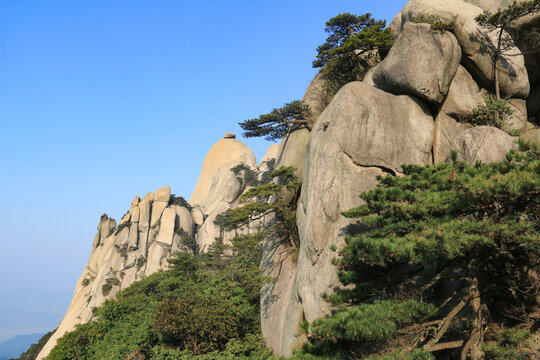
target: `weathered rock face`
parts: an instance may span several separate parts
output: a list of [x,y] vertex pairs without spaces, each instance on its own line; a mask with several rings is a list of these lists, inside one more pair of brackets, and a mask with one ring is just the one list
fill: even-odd
[[230,137],[219,140],[210,150],[204,160],[200,177],[189,201],[192,206],[199,206],[204,214],[208,214],[207,210],[210,205],[223,201],[230,203],[236,199],[242,190],[241,185],[236,176],[231,170],[234,166],[243,165],[255,169],[257,165],[254,153],[250,148],[238,140],[232,138],[228,135]]
[[[326,313],[328,309],[320,294],[337,286],[335,269],[330,262],[334,254],[328,247],[341,241],[343,229],[350,222],[339,214],[357,205],[361,202],[358,196],[361,192],[374,188],[376,184],[376,176],[386,173],[400,173],[402,163],[427,164],[431,162],[431,151],[434,123],[430,113],[423,105],[409,97],[392,95],[362,83],[354,82],[343,87],[322,114],[310,136],[308,163],[304,172],[301,198],[297,215],[299,232],[301,241],[296,278],[297,290],[302,303],[305,318],[310,322]],[[318,125],[329,122],[325,130]]]
[[515,139],[503,131],[493,127],[485,126],[479,126],[464,130],[456,140],[457,144],[457,149],[459,153],[459,159],[473,164],[477,161],[488,162],[503,161],[507,152],[511,150],[515,145]]
[[58,338],[78,324],[85,323],[92,319],[92,309],[101,305],[105,300],[114,296],[118,291],[147,276],[161,269],[166,269],[168,265],[166,261],[176,250],[181,248],[180,239],[174,232],[181,227],[189,236],[194,236],[194,222],[188,209],[168,204],[170,196],[170,187],[166,186],[156,191],[155,195],[149,192],[142,201],[136,196],[129,210],[117,227],[115,220],[103,215],[100,220],[97,234],[93,243],[88,262],[78,281],[71,304],[57,330],[44,347],[39,355],[39,359],[46,357],[55,344]]
[[[390,26],[393,34],[396,38],[403,30],[407,22],[422,15],[428,16],[433,15],[439,17],[442,21],[455,23],[454,33],[463,52],[463,63],[469,71],[483,81],[484,85],[489,88],[493,87],[493,55],[496,48],[497,37],[495,32],[490,32],[478,25],[474,19],[484,11],[477,6],[458,0],[411,0],[394,19]],[[505,96],[520,98],[526,98],[530,91],[527,71],[522,53],[516,46],[512,46],[501,56],[498,65],[501,93]],[[505,32],[504,37],[510,37]]]
[[448,115],[455,118],[472,116],[478,105],[484,103],[488,95],[488,91],[481,88],[463,66],[460,65],[457,70],[456,74],[450,86],[448,93],[441,110]]
[[459,149],[458,148],[457,138],[463,131],[470,127],[470,125],[456,121],[454,118],[448,115],[444,111],[440,111],[435,121],[435,127],[436,127],[433,144],[433,155],[434,163],[447,162],[450,158],[451,151]]
[[408,95],[417,96],[429,102],[440,103],[447,93],[461,60],[461,50],[454,35],[448,32],[433,31],[429,24],[406,23],[386,58],[374,70],[371,76],[376,87],[396,95]]

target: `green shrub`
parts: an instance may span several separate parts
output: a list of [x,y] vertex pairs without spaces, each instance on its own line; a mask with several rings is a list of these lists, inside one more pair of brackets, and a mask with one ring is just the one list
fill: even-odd
[[508,104],[507,100],[505,99],[496,100],[494,96],[489,95],[486,100],[485,104],[479,104],[477,108],[474,110],[474,114],[471,119],[471,123],[476,126],[484,125],[496,127],[503,130],[508,124],[507,123],[509,116],[513,114],[513,109]]
[[118,225],[116,229],[114,230],[114,234],[116,235],[120,233],[123,229],[130,226],[131,225],[131,221],[129,220],[127,221],[122,223]]
[[191,210],[191,205],[187,202],[185,198],[181,196],[176,196],[175,194],[171,194],[168,204],[169,206],[171,205],[175,205],[187,208],[189,210]]
[[198,245],[193,237],[188,234],[183,228],[179,227],[175,229],[175,233],[180,237],[181,244],[185,247],[191,252],[195,254],[198,253]]
[[425,15],[423,14],[419,16],[411,19],[411,22],[416,23],[426,23],[431,25],[431,29],[444,32],[444,31],[453,32],[455,29],[455,24],[453,21],[447,22],[442,21],[440,18],[434,15]]
[[244,188],[248,186],[254,186],[258,185],[257,173],[254,171],[249,167],[243,164],[239,164],[232,168],[231,170],[237,177],[241,182],[241,186]]
[[103,296],[108,296],[113,287],[116,286],[120,285],[120,281],[115,277],[111,277],[106,279],[105,284],[102,285],[102,292]]

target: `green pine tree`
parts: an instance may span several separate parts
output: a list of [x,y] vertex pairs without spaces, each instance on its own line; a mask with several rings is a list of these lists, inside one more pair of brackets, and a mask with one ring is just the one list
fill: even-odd
[[[378,187],[361,195],[365,204],[344,213],[347,217],[360,219],[357,232],[347,236],[345,245],[335,260],[341,281],[348,289],[324,297],[338,307],[331,317],[316,320],[310,325],[311,344],[304,345],[304,353],[349,357],[400,351],[425,359],[431,353],[452,358],[479,359],[496,352],[485,347],[484,343],[499,326],[511,327],[531,323],[530,313],[540,305],[540,161],[538,147],[525,141],[519,141],[522,152],[510,151],[505,162],[469,165],[460,161],[429,166],[408,165],[403,167],[406,177],[382,176]],[[515,346],[511,351],[521,353]]]

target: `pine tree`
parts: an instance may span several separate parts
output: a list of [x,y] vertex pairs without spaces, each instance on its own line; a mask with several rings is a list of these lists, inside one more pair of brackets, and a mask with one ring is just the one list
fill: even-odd
[[312,344],[306,344],[303,351],[317,354],[366,355],[394,350],[404,351],[425,359],[430,353],[480,360],[484,355],[484,341],[498,324],[513,326],[533,323],[529,316],[533,309],[540,310],[540,283],[538,271],[540,263],[540,161],[538,147],[525,141],[520,141],[521,152],[511,151],[507,156],[507,162],[469,165],[460,161],[429,166],[404,165],[405,177],[386,176],[381,178],[378,187],[361,195],[366,204],[343,213],[347,217],[360,219],[362,229],[347,236],[345,245],[334,262],[340,279],[349,289],[324,297],[335,305],[341,304],[332,317],[315,320],[310,327]]
[[310,110],[308,105],[299,100],[296,100],[286,104],[281,108],[274,108],[270,113],[261,115],[257,118],[247,120],[239,124],[244,131],[243,136],[247,138],[252,137],[265,137],[266,140],[271,141],[279,140],[289,133],[306,126],[310,114]]

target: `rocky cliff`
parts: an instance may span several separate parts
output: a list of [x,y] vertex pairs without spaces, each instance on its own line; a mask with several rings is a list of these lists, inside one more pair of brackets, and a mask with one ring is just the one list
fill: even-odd
[[[287,135],[279,145],[272,145],[259,166],[252,151],[229,133],[212,147],[204,161],[201,175],[188,205],[174,199],[168,186],[134,200],[128,212],[118,223],[104,214],[100,220],[88,263],[78,282],[71,305],[58,330],[39,356],[44,358],[60,336],[78,324],[92,319],[91,309],[135,281],[166,267],[168,257],[179,251],[207,251],[217,236],[229,241],[234,234],[221,232],[214,222],[217,215],[237,206],[239,197],[249,186],[249,178],[269,170],[274,158],[276,168],[292,165],[303,182],[297,209],[297,223],[301,246],[297,248],[279,238],[265,239],[262,266],[264,274],[276,280],[263,288],[261,299],[262,332],[268,346],[279,356],[287,356],[305,340],[299,324],[329,314],[330,308],[320,295],[324,292],[330,293],[341,287],[331,260],[335,255],[330,247],[343,245],[344,229],[351,224],[340,213],[362,203],[359,194],[376,186],[377,176],[387,174],[402,176],[402,164],[430,164],[447,161],[452,150],[457,150],[460,158],[471,163],[503,160],[507,151],[515,146],[515,133],[539,141],[540,89],[539,54],[523,54],[518,44],[510,46],[498,63],[501,93],[506,96],[514,112],[503,130],[488,126],[473,127],[469,122],[475,108],[493,92],[493,53],[496,47],[495,34],[479,26],[474,19],[485,9],[490,10],[507,4],[503,0],[411,0],[390,24],[395,42],[388,55],[368,72],[362,82],[352,82],[341,88],[330,101],[324,71],[315,77],[302,99],[312,110],[308,126]],[[455,26],[452,31],[434,30],[429,24],[412,21],[423,16],[434,16]],[[513,31],[539,25],[535,16],[515,24]],[[259,227],[255,222],[239,231],[247,232]],[[510,34],[504,34],[511,41]]]
[[[503,160],[507,151],[514,147],[516,138],[497,128],[486,126],[473,127],[467,121],[473,114],[473,110],[493,92],[492,79],[493,66],[492,55],[495,48],[494,34],[479,26],[474,19],[484,11],[506,5],[499,1],[411,0],[390,24],[395,41],[393,47],[383,61],[368,72],[363,81],[350,83],[339,90],[327,106],[324,98],[315,96],[325,77],[316,77],[304,96],[316,110],[311,131],[303,130],[291,134],[281,142],[278,162],[302,169],[302,190],[297,212],[297,222],[300,240],[297,258],[289,255],[288,245],[269,238],[263,263],[267,274],[276,278],[276,282],[264,290],[261,302],[263,336],[276,354],[287,356],[305,340],[299,325],[304,320],[311,322],[317,318],[329,314],[330,308],[321,296],[323,292],[331,293],[340,287],[335,267],[330,263],[335,254],[330,248],[343,245],[344,229],[351,223],[340,213],[362,203],[359,194],[376,186],[376,177],[385,174],[401,175],[401,164],[430,164],[448,160],[451,150],[458,150],[460,158],[472,163],[478,160],[486,162]],[[536,94],[538,85],[535,69],[538,54],[525,57],[515,44],[503,54],[498,66],[502,92],[514,111],[505,130],[518,130],[521,135],[538,141]],[[410,22],[422,16],[437,16],[442,21],[455,23],[454,32],[434,31],[429,24]],[[532,17],[520,25],[536,23]]]
[[[77,283],[71,304],[57,330],[39,354],[38,359],[44,359],[56,343],[57,339],[77,325],[90,321],[93,315],[92,309],[103,304],[105,300],[113,297],[118,291],[151,274],[168,267],[167,259],[179,252],[191,252],[206,251],[215,238],[221,236],[226,240],[233,236],[227,233],[221,234],[214,222],[215,216],[237,205],[238,198],[246,188],[246,172],[251,171],[255,174],[266,171],[276,155],[277,145],[271,147],[258,166],[251,149],[235,138],[234,134],[228,133],[211,148],[204,160],[200,177],[189,204],[172,195],[169,185],[159,189],[154,193],[150,192],[142,199],[136,195],[127,212],[118,223],[104,214],[99,221],[87,264]],[[239,166],[241,170],[232,171]]]

